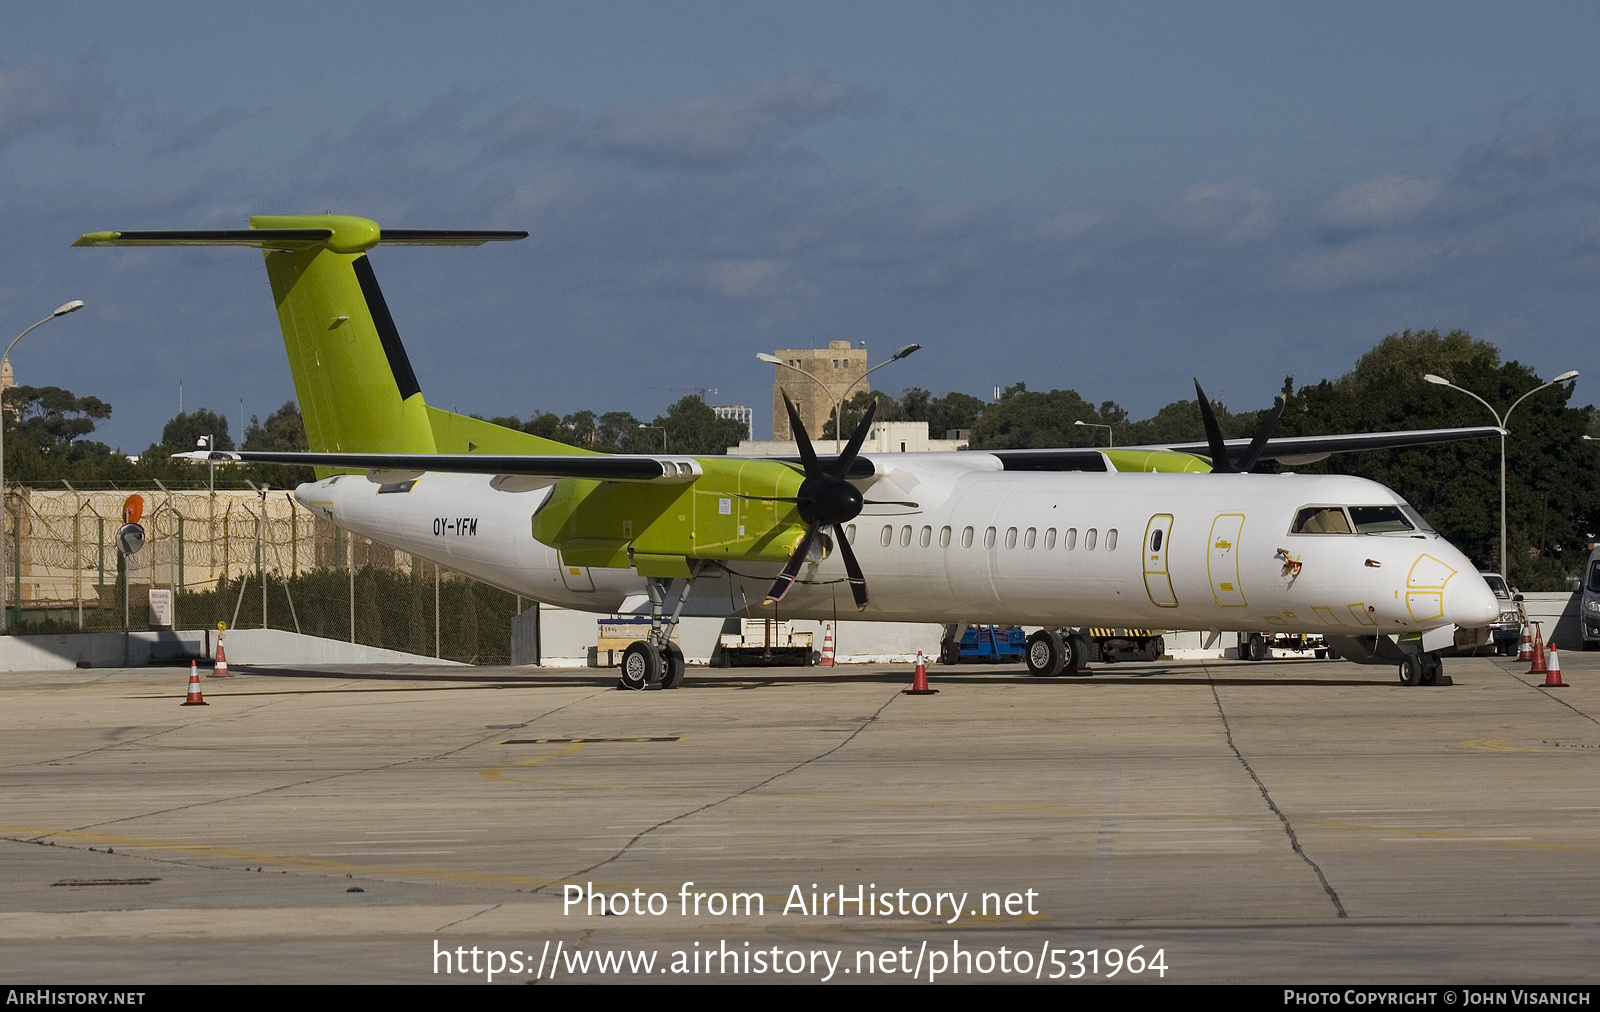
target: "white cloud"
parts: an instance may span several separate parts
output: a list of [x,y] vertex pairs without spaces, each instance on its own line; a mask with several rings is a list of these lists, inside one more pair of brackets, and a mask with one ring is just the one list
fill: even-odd
[[1282,203],[1245,178],[1220,183],[1198,184],[1188,187],[1166,209],[1165,218],[1183,231],[1214,236],[1224,247],[1268,238],[1276,231],[1284,216],[1285,210]]
[[650,162],[707,163],[737,159],[768,149],[785,136],[818,121],[849,113],[863,107],[868,99],[862,89],[815,75],[806,77],[792,76],[769,81],[743,92],[707,96],[651,107],[613,107],[603,111],[596,121],[584,130],[579,145],[602,153],[630,157]]
[[1363,284],[1384,284],[1414,280],[1434,273],[1445,247],[1440,243],[1425,241],[1414,236],[1384,236],[1348,243],[1331,248],[1309,250],[1302,253],[1290,264],[1290,283],[1301,289],[1327,291]]
[[1445,184],[1441,177],[1422,178],[1406,175],[1387,175],[1350,186],[1337,193],[1322,206],[1321,215],[1324,222],[1336,228],[1353,230],[1391,226],[1410,220],[1422,212],[1444,192]]

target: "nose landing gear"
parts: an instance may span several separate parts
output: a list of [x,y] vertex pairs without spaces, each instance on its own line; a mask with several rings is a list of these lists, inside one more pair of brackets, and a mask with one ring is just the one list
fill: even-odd
[[1436,686],[1453,685],[1453,680],[1443,673],[1442,659],[1431,653],[1407,653],[1400,662],[1398,668],[1398,677],[1401,684],[1408,686],[1423,685]]

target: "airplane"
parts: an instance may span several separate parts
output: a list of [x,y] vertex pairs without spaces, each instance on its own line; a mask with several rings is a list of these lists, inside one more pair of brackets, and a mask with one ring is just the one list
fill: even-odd
[[365,218],[327,215],[251,216],[249,229],[93,232],[76,239],[77,246],[235,245],[262,249],[311,452],[203,451],[185,458],[313,465],[319,478],[294,490],[300,504],[335,525],[517,594],[569,609],[650,615],[652,631],[623,652],[623,688],[677,688],[684,680],[684,657],[669,633],[683,615],[828,619],[853,602],[864,620],[1041,625],[1028,641],[1027,668],[1041,677],[1082,672],[1086,646],[1071,627],[1110,626],[1317,633],[1330,637],[1345,658],[1397,665],[1404,684],[1445,683],[1438,651],[1452,645],[1455,626],[1481,626],[1499,617],[1498,603],[1470,562],[1398,494],[1354,476],[1249,473],[1259,461],[1310,462],[1334,452],[1497,435],[1496,426],[1273,439],[1281,399],[1252,440],[1225,440],[1196,381],[1207,442],[1143,447],[862,454],[871,408],[838,454],[817,454],[792,403],[787,408],[800,453],[788,458],[596,453],[427,405],[367,256],[379,245],[472,245],[525,238],[527,232],[389,229]]

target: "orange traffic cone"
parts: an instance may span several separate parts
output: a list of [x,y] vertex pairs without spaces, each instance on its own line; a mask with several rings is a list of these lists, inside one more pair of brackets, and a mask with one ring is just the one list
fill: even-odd
[[208,704],[203,700],[196,663],[192,659],[191,664],[191,670],[186,701],[181,706],[204,706]]
[[209,677],[231,677],[231,673],[228,670],[225,655],[224,644],[219,636],[216,652],[216,657],[213,669]]
[[1566,687],[1561,677],[1558,649],[1552,644],[1549,651],[1546,679],[1542,687],[1548,688],[1557,687]]
[[912,688],[903,690],[903,694],[920,695],[938,694],[939,690],[930,689],[927,682],[926,667],[923,653],[919,649]]
[[1536,626],[1533,654],[1529,674],[1546,674],[1547,670],[1544,645],[1542,639],[1542,628]]
[[1517,656],[1517,660],[1521,662],[1531,662],[1533,657],[1531,637],[1529,631],[1529,627],[1525,624],[1522,628],[1521,637]]
[[835,666],[835,657],[833,637],[833,623],[826,623],[825,627],[823,648],[819,666]]

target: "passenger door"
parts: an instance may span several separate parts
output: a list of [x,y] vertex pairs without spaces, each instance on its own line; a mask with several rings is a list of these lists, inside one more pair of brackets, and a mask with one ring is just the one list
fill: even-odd
[[1159,514],[1152,517],[1148,523],[1144,541],[1143,560],[1144,580],[1150,600],[1159,607],[1174,608],[1179,606],[1171,582],[1168,566],[1168,552],[1173,516],[1169,514]]

